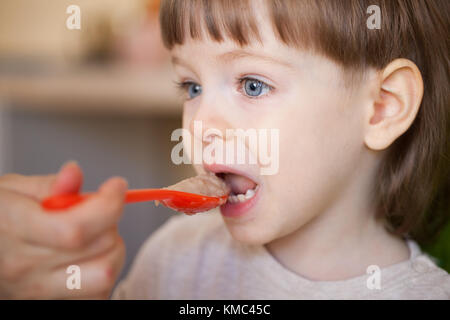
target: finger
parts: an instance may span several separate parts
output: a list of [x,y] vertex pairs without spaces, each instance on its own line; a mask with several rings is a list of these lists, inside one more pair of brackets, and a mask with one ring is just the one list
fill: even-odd
[[55,217],[55,220],[59,220],[66,230],[61,243],[62,247],[69,248],[75,248],[80,247],[91,241],[106,230],[116,226],[122,214],[125,200],[125,193],[128,186],[127,181],[120,177],[112,177],[102,184],[98,191],[90,196],[80,204],[68,209],[47,214]]
[[[67,264],[70,264],[77,261],[82,261],[91,259],[104,253],[109,250],[121,240],[117,227],[114,227],[101,235],[85,246],[81,248],[73,250],[67,250],[38,246],[27,243],[15,244],[15,253],[10,256],[11,260],[15,260],[20,265],[24,265],[39,264],[40,267],[44,269],[55,269]],[[10,242],[8,238],[2,238],[2,241],[6,241],[5,245]],[[9,246],[13,246],[12,242]]]
[[52,186],[50,190],[50,195],[62,194],[67,193],[79,193],[83,182],[83,174],[81,169],[75,161],[71,161],[62,166],[60,170],[56,180]]
[[62,166],[58,174],[42,175],[36,175],[28,176],[17,174],[7,174],[1,177],[0,178],[0,188],[11,190],[24,194],[39,200],[52,194],[57,194],[69,192],[78,192],[81,186],[83,177],[81,170],[74,160]]
[[67,251],[55,250],[50,248],[31,245],[24,243],[14,243],[14,239],[10,237],[0,237],[1,244],[11,249],[2,253],[2,259],[0,259],[2,279],[6,281],[10,281],[14,282],[28,278],[33,278],[33,274],[41,277],[43,273],[48,273],[48,270],[57,270],[65,266],[92,260],[103,255],[117,246],[120,246],[123,242],[119,234],[117,228],[113,228],[94,241],[88,246],[78,250]]
[[8,190],[0,190],[0,230],[6,233],[12,234],[29,243],[35,245],[55,248],[70,249],[81,248],[103,232],[116,225],[122,213],[127,185],[126,181],[122,178],[111,178],[102,185],[99,191],[77,206],[68,210],[51,213],[42,209],[39,203],[24,195]]
[[28,196],[9,190],[4,189],[0,191],[0,230],[5,234],[11,234],[25,242],[32,244],[52,247],[56,247],[60,246],[61,239],[63,239],[67,226],[62,223],[49,214],[42,211],[40,204]]
[[49,268],[57,269],[65,265],[72,264],[76,262],[80,262],[92,259],[97,256],[99,256],[110,250],[113,247],[119,242],[122,241],[118,231],[118,227],[113,227],[112,229],[105,232],[99,236],[86,246],[79,249],[73,250],[52,250],[51,254],[47,256],[48,258],[46,263],[44,262]]
[[[48,295],[60,299],[74,299],[94,296],[107,298],[112,289],[117,278],[123,266],[125,255],[125,248],[122,240],[118,245],[103,255],[92,260],[83,262],[76,264],[79,268],[80,289],[68,289],[67,284],[68,278],[72,276],[71,281],[75,273],[69,274],[67,272],[68,265],[51,274],[50,278],[45,279],[47,284],[48,282],[50,291]],[[75,282],[69,282],[73,284]]]

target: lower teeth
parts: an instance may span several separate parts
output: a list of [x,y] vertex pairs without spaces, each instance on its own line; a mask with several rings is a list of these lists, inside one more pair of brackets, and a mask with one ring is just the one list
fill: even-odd
[[229,195],[228,200],[228,202],[233,203],[244,202],[252,198],[255,194],[259,186],[258,184],[254,189],[248,189],[246,193],[244,194],[239,194],[237,195],[233,194]]

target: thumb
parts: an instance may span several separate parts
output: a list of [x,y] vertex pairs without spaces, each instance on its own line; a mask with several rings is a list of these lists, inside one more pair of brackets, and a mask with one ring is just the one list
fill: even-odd
[[46,195],[52,195],[68,193],[77,193],[79,192],[83,182],[83,174],[77,162],[73,161],[69,161],[63,165],[53,181],[50,181],[49,188]]
[[18,192],[38,199],[42,199],[50,195],[64,193],[79,192],[83,179],[83,175],[81,170],[76,162],[70,161],[63,165],[57,174],[43,175],[36,175],[28,176],[17,174],[8,174],[0,177],[0,188],[3,188]]

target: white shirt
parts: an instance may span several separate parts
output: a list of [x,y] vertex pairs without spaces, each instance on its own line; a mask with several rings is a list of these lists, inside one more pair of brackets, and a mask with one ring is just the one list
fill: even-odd
[[263,246],[247,245],[234,240],[228,232],[218,211],[191,216],[179,215],[174,216],[149,237],[140,250],[126,279],[120,282],[113,294],[112,299],[446,299],[450,299],[450,275],[444,270],[437,267],[430,257],[423,253],[414,240],[406,240],[410,250],[409,260],[380,269],[379,278],[380,289],[376,289],[375,274],[365,274],[354,278],[338,281],[312,281],[285,268]]

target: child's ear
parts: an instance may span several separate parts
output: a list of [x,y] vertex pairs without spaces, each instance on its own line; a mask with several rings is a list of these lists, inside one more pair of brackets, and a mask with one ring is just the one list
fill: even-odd
[[420,106],[423,94],[423,81],[419,69],[412,61],[405,59],[396,59],[386,66],[386,67],[380,74],[376,97],[368,111],[369,113],[367,127],[364,140],[367,147],[374,150],[382,150],[386,148],[390,145],[410,127],[416,116]]

